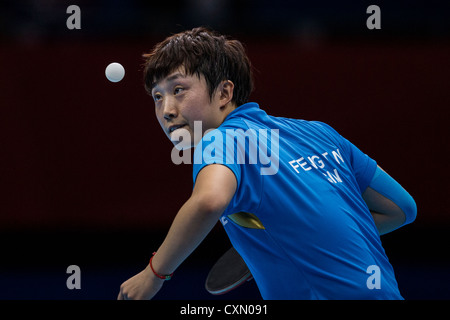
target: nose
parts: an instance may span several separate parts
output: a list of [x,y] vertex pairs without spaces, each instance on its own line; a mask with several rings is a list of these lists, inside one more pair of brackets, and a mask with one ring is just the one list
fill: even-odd
[[170,120],[176,118],[178,113],[177,114],[177,109],[175,103],[169,99],[165,99],[165,100],[163,103],[163,116],[165,120]]

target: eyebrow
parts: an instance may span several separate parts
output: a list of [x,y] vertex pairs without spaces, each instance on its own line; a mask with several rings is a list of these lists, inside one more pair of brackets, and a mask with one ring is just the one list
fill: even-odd
[[[166,78],[166,81],[170,82],[175,80],[181,77],[183,78],[187,77],[185,75],[179,72],[176,73]],[[157,82],[154,82],[152,85],[152,89],[153,89],[157,86]]]

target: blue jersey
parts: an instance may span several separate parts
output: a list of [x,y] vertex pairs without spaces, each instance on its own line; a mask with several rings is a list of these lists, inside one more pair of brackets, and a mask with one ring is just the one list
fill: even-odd
[[212,163],[220,163],[227,166],[236,176],[237,189],[230,203],[221,217],[221,221],[232,244],[247,264],[264,299],[401,299],[393,269],[384,251],[373,218],[361,195],[370,183],[376,169],[376,162],[370,158],[329,126],[320,122],[269,116],[255,103],[246,103],[230,113],[220,127],[206,134],[195,149],[193,172],[194,185],[198,172],[205,166]]

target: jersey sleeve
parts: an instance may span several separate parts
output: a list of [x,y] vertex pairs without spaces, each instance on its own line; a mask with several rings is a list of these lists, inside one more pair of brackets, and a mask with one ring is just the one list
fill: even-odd
[[226,143],[227,136],[225,131],[215,129],[206,134],[195,148],[193,166],[193,180],[195,184],[198,173],[206,166],[212,164],[221,164],[229,168],[235,176],[237,181],[237,185],[240,185],[241,175],[241,168],[237,161],[235,161],[237,155],[234,155],[234,144],[231,145]]
[[335,130],[330,126],[324,123],[320,122],[315,122],[318,124],[326,131],[327,135],[339,145],[341,145],[350,164],[356,180],[362,194],[365,191],[369,185],[375,173],[377,166],[376,161],[371,158],[352,143],[350,141],[343,137]]

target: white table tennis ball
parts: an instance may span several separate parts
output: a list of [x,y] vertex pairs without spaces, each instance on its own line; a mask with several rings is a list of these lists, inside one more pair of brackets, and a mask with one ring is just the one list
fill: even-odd
[[125,74],[125,70],[123,66],[119,63],[113,62],[108,65],[105,70],[105,74],[108,80],[112,82],[118,82],[122,80]]

